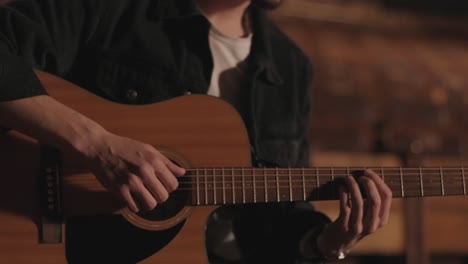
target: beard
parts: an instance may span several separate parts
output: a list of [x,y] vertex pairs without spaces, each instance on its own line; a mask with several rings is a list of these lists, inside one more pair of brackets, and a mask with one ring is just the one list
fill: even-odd
[[283,0],[252,0],[252,4],[260,8],[270,10],[275,9],[280,6],[283,2]]

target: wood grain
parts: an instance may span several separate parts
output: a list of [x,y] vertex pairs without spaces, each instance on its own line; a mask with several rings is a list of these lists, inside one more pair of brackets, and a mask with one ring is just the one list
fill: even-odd
[[[184,159],[192,166],[203,167],[236,166],[250,166],[250,150],[243,124],[237,113],[231,108],[219,107],[223,102],[215,98],[199,97],[200,101],[195,94],[187,100],[183,97],[159,104],[136,106],[118,104],[101,99],[71,84],[47,74],[37,73],[52,97],[94,120],[112,132],[151,144],[157,148],[161,147]],[[36,179],[38,170],[39,152],[37,143],[32,139],[15,132],[0,136],[0,161],[2,165],[2,184],[0,188],[0,263],[65,263],[64,244],[46,245],[38,244],[36,223],[39,215],[36,187]],[[64,191],[63,202],[66,215],[118,212],[119,206],[91,174],[81,169],[80,164],[76,164],[65,154],[63,175]],[[203,232],[206,219],[213,207],[195,208],[180,234],[165,248],[142,263],[206,263]]]

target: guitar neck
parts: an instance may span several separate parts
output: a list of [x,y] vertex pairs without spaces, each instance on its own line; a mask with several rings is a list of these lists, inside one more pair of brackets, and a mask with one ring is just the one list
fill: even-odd
[[[338,199],[338,188],[343,185],[343,176],[352,175],[359,177],[365,168],[351,167],[317,167],[315,168],[198,168],[189,170],[189,173],[181,183],[179,189],[183,191],[191,191],[191,196],[189,200],[189,205],[211,205],[277,202],[333,200]],[[390,167],[368,167],[379,174],[392,191],[394,198],[461,195],[466,195],[465,167],[424,167],[412,168]]]

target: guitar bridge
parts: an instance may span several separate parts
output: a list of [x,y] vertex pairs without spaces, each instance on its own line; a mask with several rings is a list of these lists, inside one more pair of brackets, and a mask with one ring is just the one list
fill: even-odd
[[60,152],[57,150],[47,146],[41,146],[41,156],[39,178],[39,191],[38,189],[41,212],[41,216],[39,226],[39,243],[62,243],[62,228],[63,218],[61,190],[61,159]]

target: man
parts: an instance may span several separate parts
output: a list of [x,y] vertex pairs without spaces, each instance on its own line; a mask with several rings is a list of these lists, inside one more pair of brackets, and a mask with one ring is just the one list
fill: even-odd
[[[263,16],[261,8],[277,6],[281,1],[256,0],[56,0],[26,1],[14,1],[0,9],[0,102],[0,125],[21,131],[63,151],[75,153],[82,161],[83,166],[93,172],[101,183],[132,211],[149,210],[166,201],[170,193],[178,188],[177,177],[182,176],[185,170],[171,162],[156,149],[141,142],[110,133],[93,121],[47,96],[32,71],[32,67],[45,70],[77,84],[111,100],[132,104],[157,102],[187,93],[206,93],[223,98],[239,110],[247,126],[255,160],[260,165],[267,162],[283,166],[308,166],[307,130],[309,109],[308,62],[302,52]],[[313,211],[308,204],[266,205],[232,209],[234,221],[229,224],[234,230],[236,253],[215,249],[210,254],[215,262],[274,262],[292,263],[301,259],[320,261],[326,258],[341,258],[363,237],[374,232],[387,223],[392,194],[377,174],[367,170],[358,180],[368,196],[365,204],[357,182],[353,177],[345,178],[346,187],[340,191],[340,216],[332,223],[324,216]],[[113,231],[114,236],[106,240],[97,235],[91,239],[112,247],[123,246],[132,234],[120,239],[115,230],[121,230],[118,217],[106,217],[102,223]],[[99,259],[106,259],[107,251],[100,257],[89,253],[83,242],[82,247],[71,249],[79,252],[68,254],[70,263],[87,263]],[[69,222],[67,228],[71,233],[85,233],[93,227],[96,217]],[[131,257],[123,258],[119,250],[113,262],[129,263],[137,261]],[[77,234],[76,241],[84,240],[85,235]],[[225,226],[215,226],[215,230],[222,230]]]

